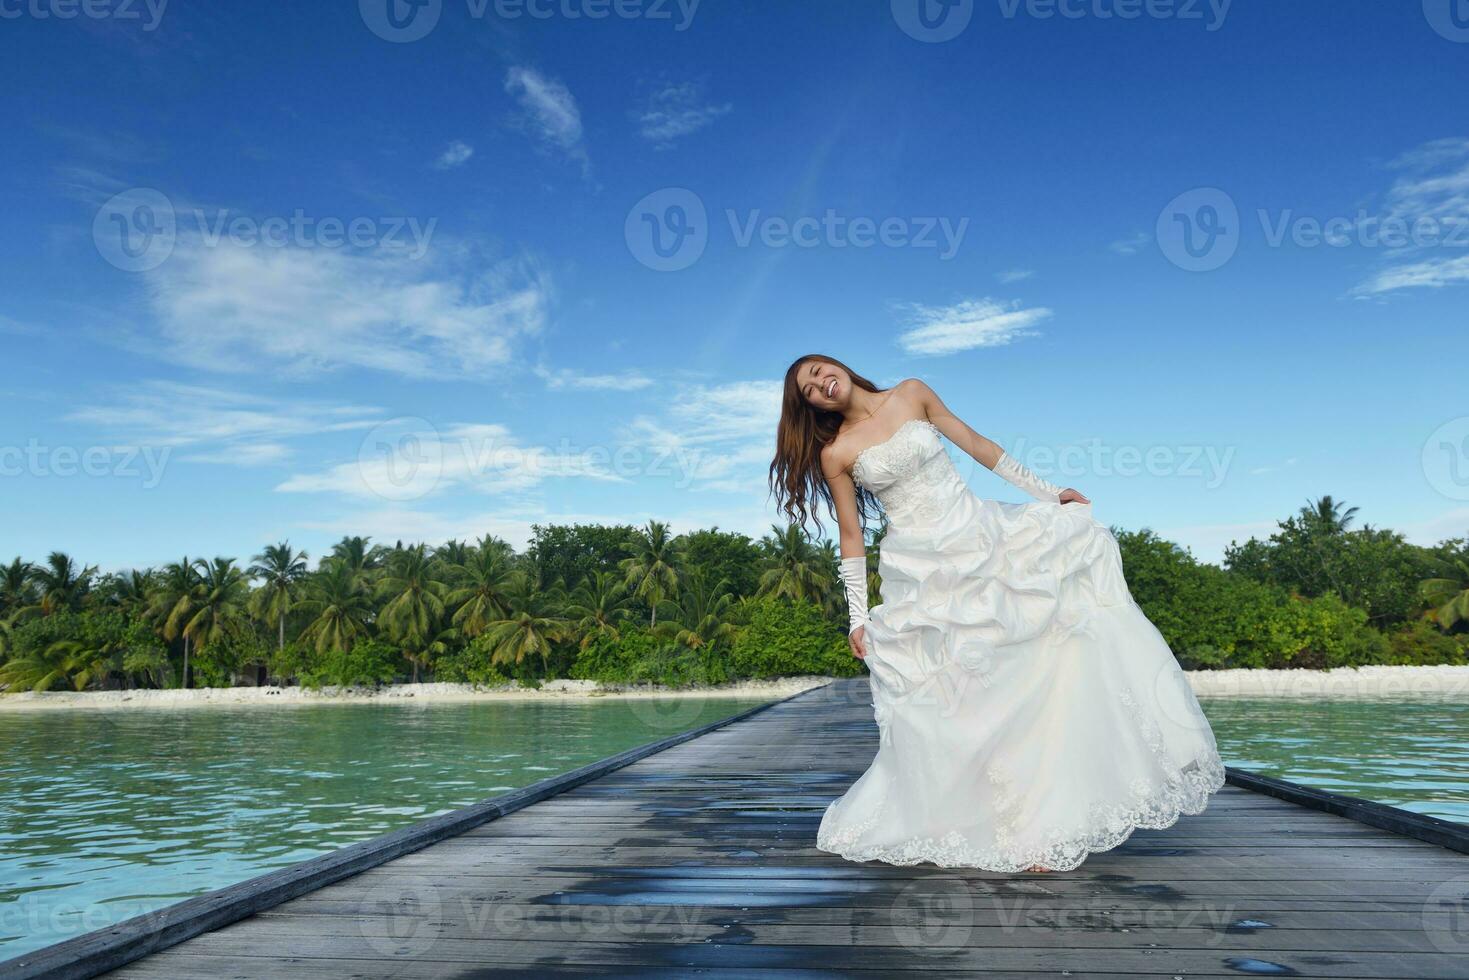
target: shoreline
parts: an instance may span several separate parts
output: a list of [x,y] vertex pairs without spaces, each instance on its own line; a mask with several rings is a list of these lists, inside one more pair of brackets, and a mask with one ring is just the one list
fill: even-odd
[[462,683],[428,683],[391,685],[375,688],[232,687],[228,688],[156,689],[0,694],[0,713],[82,709],[184,709],[262,705],[290,707],[329,704],[435,703],[584,701],[596,699],[631,700],[664,699],[780,699],[829,683],[833,678],[819,675],[763,680],[747,680],[719,686],[680,688],[604,685],[595,681],[566,679],[550,680],[537,689],[512,685],[488,688]]
[[[824,685],[834,678],[819,676],[802,676],[767,680],[750,680],[712,687],[676,688],[606,685],[594,681],[563,679],[548,681],[538,689],[509,686],[481,688],[462,683],[399,684],[377,688],[320,689],[255,687],[70,692],[0,694],[0,713],[79,709],[182,709],[260,705],[297,706],[322,704],[516,702],[670,699],[779,699]],[[1251,669],[1184,672],[1199,698],[1289,698],[1306,699],[1430,696],[1469,699],[1469,666],[1374,666],[1346,667],[1326,671]]]
[[1199,698],[1283,698],[1314,699],[1385,698],[1428,695],[1469,700],[1469,666],[1408,666],[1368,665],[1361,667],[1344,667],[1323,671],[1311,670],[1237,669],[1186,672],[1192,687]]

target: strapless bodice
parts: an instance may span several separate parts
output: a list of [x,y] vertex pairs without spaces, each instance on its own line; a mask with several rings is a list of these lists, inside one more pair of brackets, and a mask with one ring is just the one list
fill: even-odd
[[941,434],[928,419],[912,419],[902,424],[891,437],[860,452],[852,467],[854,481],[877,496],[892,527],[906,527],[936,521],[970,492],[943,446]]

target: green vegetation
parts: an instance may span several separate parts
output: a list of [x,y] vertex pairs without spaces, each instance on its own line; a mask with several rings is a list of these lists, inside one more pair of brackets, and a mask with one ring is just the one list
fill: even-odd
[[[162,568],[103,575],[58,552],[37,566],[18,558],[0,568],[0,681],[9,691],[252,684],[369,685],[424,679],[494,685],[570,676],[620,684],[690,685],[805,674],[856,675],[864,668],[848,652],[836,549],[793,528],[775,528],[762,541],[712,528],[675,536],[661,523],[646,526],[538,525],[523,555],[491,536],[472,544],[375,546],[365,537],[344,538],[312,569],[307,555],[284,542],[266,547],[244,567],[233,558],[181,559]],[[1190,669],[1469,663],[1469,539],[1450,539],[1430,549],[1409,544],[1395,531],[1353,526],[1356,513],[1325,497],[1285,520],[1271,536],[1230,546],[1223,567],[1203,563],[1147,529],[1117,534],[1131,593]],[[880,585],[873,560],[868,581],[875,603]]]
[[[346,537],[312,570],[307,555],[284,542],[266,547],[244,567],[233,558],[181,559],[161,569],[103,575],[57,552],[40,566],[18,559],[0,568],[0,683],[12,691],[142,687],[195,687],[240,684],[369,685],[426,679],[491,686],[561,677],[591,678],[610,683],[685,685],[814,673],[856,675],[863,668],[846,650],[844,608],[833,550],[806,545],[795,566],[783,542],[805,540],[782,529],[761,541],[711,528],[676,537],[660,522],[645,526],[538,526],[524,555],[492,536],[471,544],[374,546],[366,537]],[[779,566],[805,584],[797,595],[765,582],[766,572]]]
[[1188,552],[1146,530],[1117,533],[1129,586],[1136,600],[1164,636],[1185,668],[1326,668],[1372,664],[1469,664],[1469,567],[1469,538],[1451,539],[1429,548],[1412,545],[1396,532],[1364,526],[1354,530],[1356,508],[1347,509],[1327,495],[1278,524],[1273,535],[1228,547],[1223,567],[1197,562]]

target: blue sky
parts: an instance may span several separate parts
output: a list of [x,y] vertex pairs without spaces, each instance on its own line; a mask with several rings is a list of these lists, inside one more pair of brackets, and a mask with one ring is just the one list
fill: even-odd
[[[1469,80],[1469,26],[1435,4],[978,0],[917,12],[918,1],[789,3],[431,0],[387,18],[386,0],[292,5],[107,2],[71,17],[66,0],[0,0],[0,76],[5,82],[0,283],[0,463],[8,504],[0,557],[63,550],[109,569],[217,553],[245,557],[286,536],[316,557],[345,532],[435,542],[493,532],[522,545],[531,522],[660,520],[761,534],[774,518],[764,486],[782,368],[797,354],[825,350],[883,383],[921,376],[967,421],[1043,473],[1094,497],[1098,518],[1128,528],[1151,527],[1208,559],[1326,492],[1422,543],[1469,532],[1469,411],[1459,370],[1469,297],[1469,122],[1458,94]],[[978,465],[961,462],[981,495],[1024,499]]]

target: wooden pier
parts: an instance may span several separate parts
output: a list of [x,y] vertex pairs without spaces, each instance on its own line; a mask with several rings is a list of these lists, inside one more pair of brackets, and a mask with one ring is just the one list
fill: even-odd
[[470,978],[564,974],[781,978],[931,976],[1469,978],[1469,858],[1455,850],[1469,840],[1463,827],[1268,780],[1225,787],[1205,813],[1162,831],[1139,831],[1119,849],[1093,856],[1076,872],[1022,875],[849,863],[812,846],[822,810],[869,764],[877,746],[866,680],[858,678],[814,690],[602,773],[588,771],[510,813],[438,820],[424,842],[400,831],[399,855],[352,874],[340,866],[321,883],[259,879],[190,901],[199,915],[123,924],[0,966],[0,976],[93,976],[124,978]]

